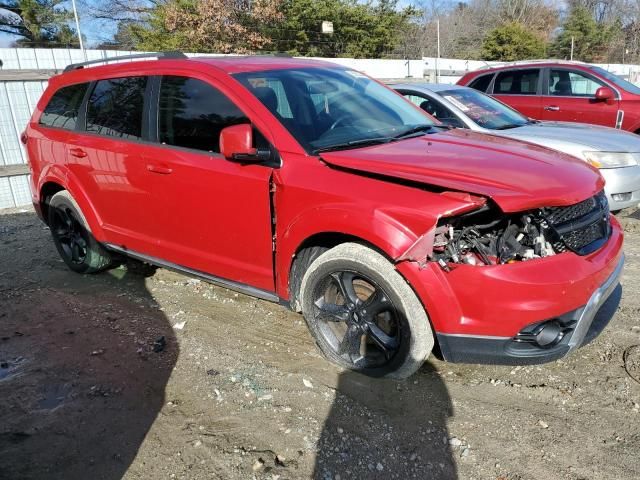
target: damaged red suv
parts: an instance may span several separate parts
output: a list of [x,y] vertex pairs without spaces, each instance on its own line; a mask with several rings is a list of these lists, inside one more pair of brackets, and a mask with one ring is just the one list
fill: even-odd
[[66,264],[77,273],[93,273],[109,268],[125,255],[301,310],[320,349],[333,363],[371,375],[403,378],[415,372],[432,351],[449,361],[518,364],[536,363],[558,359],[601,333],[618,305],[623,261],[621,227],[609,213],[600,174],[583,161],[533,145],[444,127],[390,89],[354,70],[324,62],[274,57],[187,58],[178,53],[157,55],[158,59],[98,66],[79,64],[52,78],[23,136],[30,160],[33,202]]

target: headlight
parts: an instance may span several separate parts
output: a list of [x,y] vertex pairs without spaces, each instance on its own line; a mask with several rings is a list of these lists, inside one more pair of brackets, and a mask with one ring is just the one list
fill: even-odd
[[640,165],[640,153],[618,152],[587,151],[583,153],[586,161],[595,167],[604,169],[609,168],[615,168]]

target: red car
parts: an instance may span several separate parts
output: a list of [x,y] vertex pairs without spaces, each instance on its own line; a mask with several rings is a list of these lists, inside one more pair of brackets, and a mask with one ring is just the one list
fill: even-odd
[[49,227],[59,253],[72,271],[91,274],[116,265],[123,254],[301,310],[320,349],[338,365],[373,375],[403,378],[413,373],[434,350],[446,360],[519,364],[554,360],[594,338],[609,321],[617,305],[623,258],[621,228],[609,214],[600,173],[580,160],[530,144],[446,128],[392,90],[358,72],[324,62],[275,57],[187,58],[177,54],[158,54],[158,59],[92,67],[91,62],[71,66],[51,80],[23,136],[29,156],[34,207]]
[[468,86],[492,95],[531,118],[549,121],[563,121],[595,124],[618,128],[640,134],[640,87],[633,84],[597,66],[577,62],[559,61],[523,61],[469,72],[458,81],[459,85]]

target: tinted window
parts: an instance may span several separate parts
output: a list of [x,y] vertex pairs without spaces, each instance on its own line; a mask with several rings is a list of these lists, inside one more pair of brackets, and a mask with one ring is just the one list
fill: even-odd
[[493,94],[535,95],[537,92],[538,81],[540,74],[539,69],[534,69],[530,70],[520,70],[500,72],[497,76],[494,85]]
[[41,117],[39,123],[46,126],[62,128],[71,130],[75,128],[79,109],[89,84],[79,84],[61,88],[54,94],[45,108]]
[[192,78],[173,76],[167,76],[162,78],[160,93],[158,118],[159,136],[160,142],[171,145],[219,153],[219,141],[220,131],[227,126],[243,123],[249,123],[249,120],[238,107],[219,91],[205,82]]
[[572,71],[559,69],[555,70],[553,68],[550,72],[549,83],[549,90],[551,95],[560,96],[586,96],[590,97],[594,96],[596,90],[600,87],[605,85],[577,71]]
[[142,127],[144,96],[146,77],[130,77],[126,78],[111,79],[98,81],[95,88],[90,97],[87,108],[86,131],[104,135],[130,139],[139,139],[142,135]]
[[493,73],[488,75],[485,75],[478,77],[471,82],[468,86],[477,90],[484,92],[486,92],[493,77]]
[[402,94],[410,101],[443,123],[449,125],[459,127],[463,127],[463,124],[449,108],[434,99],[413,94]]

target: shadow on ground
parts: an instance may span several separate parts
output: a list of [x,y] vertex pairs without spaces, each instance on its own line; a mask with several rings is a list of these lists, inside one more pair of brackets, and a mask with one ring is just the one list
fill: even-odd
[[454,412],[445,384],[429,361],[417,374],[402,382],[372,378],[350,372],[342,373],[336,390],[336,397],[318,443],[318,452],[314,475],[315,479],[339,479],[366,478],[370,479],[409,478],[448,480],[457,478],[456,468],[448,438],[447,420]]
[[151,271],[138,267],[122,267],[97,275],[80,275],[70,272],[58,257],[48,232],[43,225],[33,222],[33,212],[0,216],[0,479],[120,479],[127,470],[165,401],[165,387],[178,356],[178,347],[170,325],[145,285],[145,278]]

